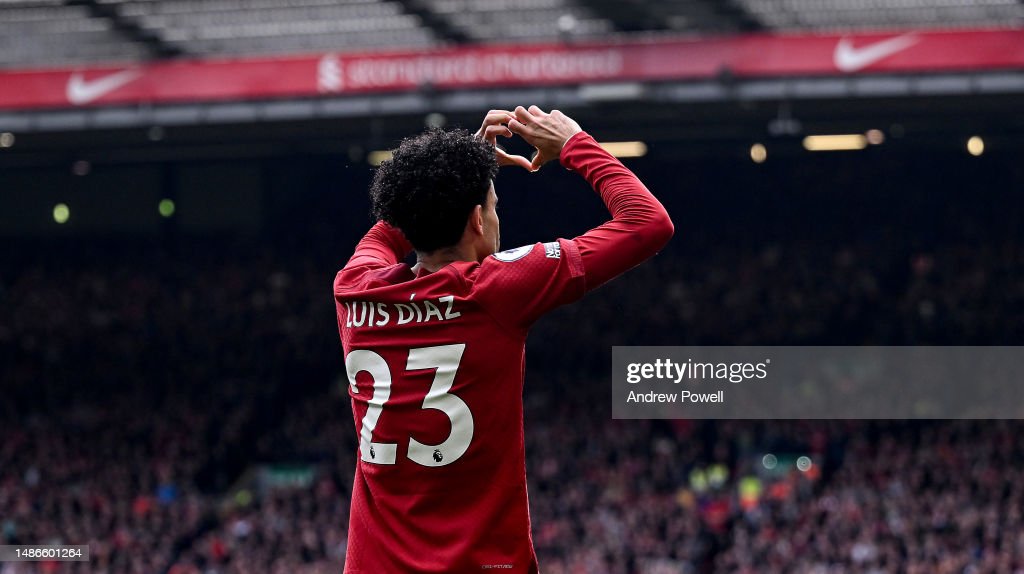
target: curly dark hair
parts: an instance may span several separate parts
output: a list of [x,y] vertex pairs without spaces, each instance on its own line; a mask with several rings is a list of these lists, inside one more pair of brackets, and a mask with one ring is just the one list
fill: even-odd
[[394,152],[392,159],[382,163],[375,173],[370,189],[373,216],[400,229],[417,251],[430,252],[457,244],[462,235],[468,218],[475,205],[485,205],[491,180],[496,176],[498,169],[494,148],[485,141],[462,129],[446,130],[434,128],[416,136],[404,139]]

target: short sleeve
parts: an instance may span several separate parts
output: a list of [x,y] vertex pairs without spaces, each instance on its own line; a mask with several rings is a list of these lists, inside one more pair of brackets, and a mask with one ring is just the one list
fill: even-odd
[[580,299],[585,291],[585,279],[582,258],[574,241],[563,239],[550,242],[528,245],[500,252],[486,258],[478,267],[472,290],[474,297],[494,319],[505,326],[526,328],[545,313],[557,307]]

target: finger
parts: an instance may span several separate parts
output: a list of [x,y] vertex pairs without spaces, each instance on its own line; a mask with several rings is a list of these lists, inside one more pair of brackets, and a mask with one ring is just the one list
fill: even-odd
[[530,114],[537,116],[543,117],[549,115],[539,108],[539,107],[535,105],[531,105],[528,110]]
[[504,137],[511,137],[514,135],[505,125],[497,125],[487,126],[484,131],[484,139],[492,143],[495,143],[496,137],[500,135]]
[[534,134],[533,128],[523,123],[517,119],[511,119],[508,124],[508,128],[514,133],[527,138],[532,137]]
[[528,110],[522,106],[517,106],[514,113],[517,120],[525,125],[529,125],[534,118],[532,114]]
[[499,166],[503,166],[512,165],[521,167],[529,171],[532,171],[532,166],[530,160],[522,156],[509,154],[499,149],[497,153]]
[[536,171],[548,161],[544,155],[538,151],[533,157],[530,163],[530,171]]
[[512,112],[505,110],[491,110],[486,114],[483,124],[484,126],[501,124],[506,122],[510,118],[515,116]]
[[480,129],[474,134],[478,137],[484,137],[486,130],[489,126],[498,125],[505,123],[514,116],[511,112],[504,110],[491,110],[485,117]]

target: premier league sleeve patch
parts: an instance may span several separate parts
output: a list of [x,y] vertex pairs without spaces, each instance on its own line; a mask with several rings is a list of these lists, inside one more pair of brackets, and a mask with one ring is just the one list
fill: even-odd
[[496,253],[492,255],[497,260],[508,263],[521,259],[530,253],[534,247],[534,245],[526,245]]

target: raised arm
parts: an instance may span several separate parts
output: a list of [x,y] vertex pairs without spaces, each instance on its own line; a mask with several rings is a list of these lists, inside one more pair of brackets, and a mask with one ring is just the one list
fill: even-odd
[[384,222],[380,221],[373,226],[360,241],[357,245],[353,255],[345,266],[347,268],[362,266],[381,267],[398,263],[412,252],[412,246],[400,231]]
[[587,289],[593,289],[632,268],[654,255],[665,246],[674,233],[674,226],[666,210],[635,175],[606,151],[586,132],[581,132],[570,139],[561,152],[561,165],[581,174],[599,194],[612,216],[611,220],[573,239],[579,248],[586,276]]
[[562,165],[581,174],[598,193],[612,215],[611,220],[575,238],[582,260],[588,290],[595,288],[656,254],[674,234],[674,227],[666,210],[635,175],[607,152],[572,120],[556,110],[547,115],[534,105],[528,110],[521,107],[515,110],[516,118],[508,123],[509,127],[539,150],[533,160],[534,169],[555,158],[560,158]]

